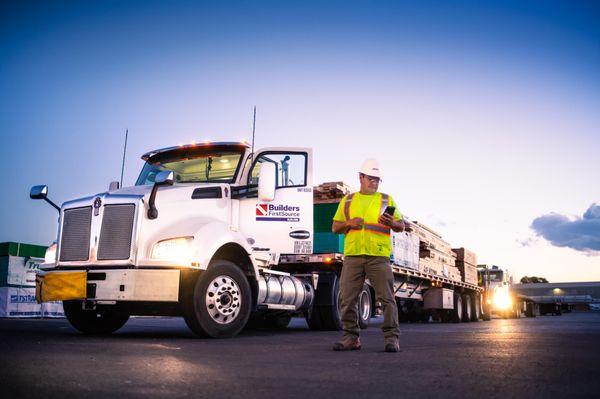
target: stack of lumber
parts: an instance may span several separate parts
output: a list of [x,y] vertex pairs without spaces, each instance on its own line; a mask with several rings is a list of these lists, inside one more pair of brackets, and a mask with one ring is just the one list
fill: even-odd
[[446,277],[457,281],[461,280],[459,270],[455,267],[456,256],[447,242],[442,239],[441,235],[422,223],[418,222],[411,222],[411,228],[413,233],[417,235],[420,241],[419,254],[419,269],[423,272]]
[[456,267],[460,270],[462,277],[462,281],[472,284],[477,285],[478,281],[477,270],[477,259],[476,254],[464,248],[455,248],[451,250],[456,254]]
[[314,187],[313,188],[313,196],[314,204],[333,203],[339,203],[342,198],[347,194],[351,192],[351,187],[343,182],[327,182]]

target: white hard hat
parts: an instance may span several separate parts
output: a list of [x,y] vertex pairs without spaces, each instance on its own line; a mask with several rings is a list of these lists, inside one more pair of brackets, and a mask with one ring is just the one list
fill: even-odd
[[370,176],[375,177],[381,178],[382,177],[379,166],[379,162],[375,159],[370,158],[364,161],[360,169],[360,173]]

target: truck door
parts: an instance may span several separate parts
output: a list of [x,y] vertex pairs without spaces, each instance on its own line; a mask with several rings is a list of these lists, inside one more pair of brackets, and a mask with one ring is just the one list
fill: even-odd
[[[239,222],[240,230],[249,240],[253,248],[259,248],[273,253],[286,254],[312,254],[313,232],[312,157],[312,150],[304,148],[268,148],[257,151],[246,177],[250,192],[255,194],[240,200],[240,215]],[[276,165],[277,182],[274,200],[269,202],[259,200],[257,196],[261,165],[266,162],[270,162]]]

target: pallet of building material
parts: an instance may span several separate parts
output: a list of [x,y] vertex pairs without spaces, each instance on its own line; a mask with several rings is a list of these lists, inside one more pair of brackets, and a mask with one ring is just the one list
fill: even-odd
[[463,281],[461,273],[459,269],[453,266],[446,266],[444,275],[445,274],[448,279],[455,281]]
[[396,265],[417,270],[419,266],[419,237],[409,232],[391,232],[392,247],[391,262]]
[[430,274],[442,276],[443,274],[443,265],[439,262],[429,258],[419,258],[419,271]]
[[445,253],[451,252],[451,245],[444,241],[438,233],[432,230],[426,226],[418,222],[413,222],[411,227],[414,233],[418,235],[422,248],[427,249],[435,249]]
[[477,265],[477,257],[475,253],[466,249],[463,247],[459,248],[452,248],[452,250],[456,255],[456,259],[460,261],[463,261],[472,265]]
[[461,273],[462,277],[462,281],[466,283],[477,285],[478,281],[477,269],[475,265],[472,265],[463,261],[457,260],[455,264]]
[[419,252],[420,258],[429,258],[439,262],[446,265],[454,267],[455,265],[455,258],[453,253],[445,253],[431,248],[429,249],[425,249],[421,248]]
[[320,203],[332,203],[339,202],[343,197],[351,192],[350,186],[342,182],[327,182],[314,187],[313,188],[313,199],[315,204]]

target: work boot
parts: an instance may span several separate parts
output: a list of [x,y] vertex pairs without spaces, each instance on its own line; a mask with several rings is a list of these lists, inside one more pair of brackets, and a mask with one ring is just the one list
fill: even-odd
[[342,351],[359,350],[361,349],[361,345],[360,340],[358,337],[354,338],[348,338],[346,337],[341,340],[333,345],[333,350],[336,351]]
[[394,341],[396,342],[387,342],[385,345],[385,352],[399,352],[399,345],[398,341]]

